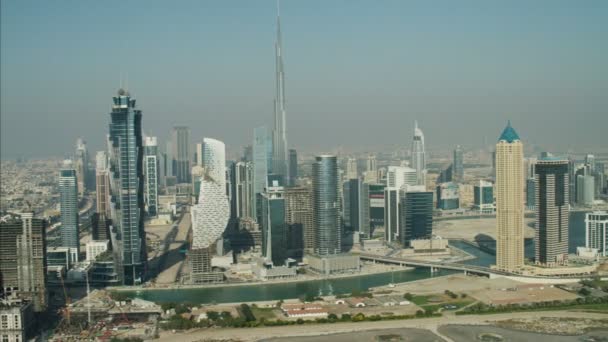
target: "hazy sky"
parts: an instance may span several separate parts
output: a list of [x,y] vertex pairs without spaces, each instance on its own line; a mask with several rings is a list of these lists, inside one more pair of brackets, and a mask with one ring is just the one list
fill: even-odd
[[[457,144],[471,146],[494,142],[509,118],[524,141],[558,147],[608,146],[608,1],[402,1],[369,1],[288,0],[280,3],[285,61],[288,137],[290,147],[325,150],[338,145],[355,147],[410,144],[414,119],[418,119],[430,147]],[[84,136],[92,151],[101,149],[107,132],[111,98],[119,86],[121,72],[128,75],[128,87],[143,111],[145,131],[165,141],[173,125],[190,125],[195,142],[207,136],[225,141],[229,148],[236,149],[251,142],[253,127],[272,122],[274,87],[274,50],[276,5],[274,1],[35,1],[2,0],[1,5],[1,146],[2,158],[56,156],[72,153],[77,136]]]

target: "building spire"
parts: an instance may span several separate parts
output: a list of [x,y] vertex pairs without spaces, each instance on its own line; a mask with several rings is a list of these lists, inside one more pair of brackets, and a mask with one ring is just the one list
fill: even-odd
[[275,80],[276,84],[274,104],[274,117],[273,140],[273,173],[281,175],[286,179],[288,175],[287,131],[286,124],[285,96],[284,81],[284,68],[282,54],[282,43],[280,19],[280,2],[277,0],[277,33],[275,45]]

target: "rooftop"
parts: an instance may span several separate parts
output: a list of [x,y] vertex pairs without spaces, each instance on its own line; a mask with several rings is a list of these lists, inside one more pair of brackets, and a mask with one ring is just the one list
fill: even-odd
[[507,126],[506,126],[498,140],[501,141],[505,141],[509,143],[511,143],[515,141],[520,139],[517,133],[511,125],[510,121],[508,121]]

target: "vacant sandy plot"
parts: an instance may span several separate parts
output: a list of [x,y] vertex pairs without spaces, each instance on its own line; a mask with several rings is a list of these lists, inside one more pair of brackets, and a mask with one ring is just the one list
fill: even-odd
[[353,333],[332,334],[330,335],[306,337],[292,337],[274,338],[260,341],[275,342],[286,342],[290,341],[299,342],[323,342],[327,341],[338,342],[375,341],[415,341],[426,342],[445,341],[438,336],[427,330],[417,329],[387,329],[385,330],[377,330]]
[[[487,218],[482,218],[460,219],[436,221],[433,228],[434,232],[433,233],[444,238],[474,240],[478,234],[485,234],[495,239],[496,233],[496,218],[492,217]],[[526,238],[534,238],[534,229],[527,225],[534,220],[532,219],[526,218],[524,232]]]
[[497,288],[473,291],[470,295],[485,303],[498,305],[527,303],[536,302],[544,302],[570,300],[578,299],[578,296],[574,294],[558,288],[539,284],[522,284],[513,287]]
[[[543,334],[506,329],[490,326],[468,325],[447,325],[439,328],[438,331],[443,335],[448,337],[456,342],[483,341],[483,336],[497,335],[503,338],[503,341],[530,341],[543,342],[541,341],[556,342],[601,341],[600,339],[591,339],[592,336],[602,338],[601,342],[608,338],[608,330],[594,331],[581,336],[567,336]],[[490,338],[485,340],[492,341]]]
[[447,290],[457,293],[465,293],[470,294],[474,292],[513,287],[522,283],[504,278],[489,279],[485,277],[469,276],[462,274],[455,274],[446,276],[421,280],[416,282],[395,284],[394,288],[383,287],[377,289],[386,290],[391,290],[400,293],[408,293],[423,295],[441,293]]

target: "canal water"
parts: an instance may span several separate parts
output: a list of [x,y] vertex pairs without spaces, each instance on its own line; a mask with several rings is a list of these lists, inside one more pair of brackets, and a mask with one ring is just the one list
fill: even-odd
[[[364,291],[372,287],[382,286],[392,283],[400,283],[424,279],[436,276],[442,276],[455,273],[455,271],[443,270],[432,274],[428,268],[416,268],[408,271],[396,271],[391,273],[373,274],[344,278],[328,279],[299,282],[217,287],[199,288],[184,288],[172,290],[160,290],[148,289],[141,291],[123,291],[126,295],[156,302],[188,302],[197,304],[206,303],[236,303],[254,301],[265,301],[296,298],[308,295],[319,296],[346,294],[356,291]],[[570,227],[570,253],[575,252],[577,246],[584,245],[584,213],[577,213],[571,214]],[[469,260],[463,263],[481,266],[488,266],[495,263],[495,255],[482,251],[475,247],[459,241],[453,241],[453,245],[475,256],[475,259]],[[526,247],[526,257],[534,257],[534,245],[529,243]]]

